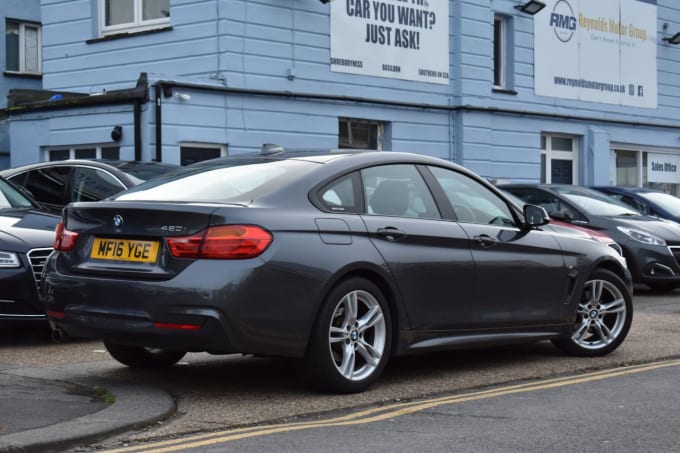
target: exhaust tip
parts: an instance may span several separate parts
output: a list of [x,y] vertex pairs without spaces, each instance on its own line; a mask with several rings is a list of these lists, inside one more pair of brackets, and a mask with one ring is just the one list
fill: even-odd
[[63,341],[66,337],[66,334],[60,329],[56,328],[52,330],[51,338],[54,343],[59,343]]

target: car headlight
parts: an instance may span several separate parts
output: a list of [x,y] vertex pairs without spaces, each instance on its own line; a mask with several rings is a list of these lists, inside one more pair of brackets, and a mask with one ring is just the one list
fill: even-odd
[[666,246],[666,241],[663,239],[646,231],[632,228],[619,226],[618,230],[624,233],[632,239],[645,244]]
[[10,252],[6,252],[0,251],[0,268],[16,268],[20,267],[20,262],[17,254]]

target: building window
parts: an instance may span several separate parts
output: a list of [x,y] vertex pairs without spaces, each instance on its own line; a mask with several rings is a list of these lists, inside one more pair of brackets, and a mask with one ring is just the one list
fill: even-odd
[[[614,149],[614,174],[611,183],[618,186],[637,187],[648,188],[665,192],[675,196],[680,196],[680,183],[677,178],[680,165],[680,157],[676,154],[670,154],[666,152],[658,152],[639,149]],[[667,162],[670,166],[666,168]]]
[[41,74],[41,29],[40,24],[10,20],[6,20],[6,71],[22,74]]
[[180,165],[185,166],[197,162],[219,157],[223,157],[227,155],[227,145],[209,144],[184,143],[180,145]]
[[383,150],[385,126],[382,122],[358,119],[339,118],[339,148],[365,149]]
[[501,16],[494,16],[494,31],[493,52],[494,62],[494,87],[499,88],[504,88],[507,86],[506,81],[506,61],[507,57],[506,53],[506,34],[507,22],[505,18]]
[[576,184],[578,180],[577,167],[578,169],[578,153],[577,148],[578,142],[575,137],[551,134],[545,134],[541,136],[541,183],[552,184]]
[[120,150],[119,146],[114,146],[106,145],[100,146],[86,145],[88,146],[67,147],[51,148],[45,151],[45,161],[53,161],[71,159],[101,159],[116,160],[120,159]]
[[124,32],[133,32],[162,27],[168,25],[170,15],[169,0],[99,0],[100,8],[100,17],[102,34],[106,35]]

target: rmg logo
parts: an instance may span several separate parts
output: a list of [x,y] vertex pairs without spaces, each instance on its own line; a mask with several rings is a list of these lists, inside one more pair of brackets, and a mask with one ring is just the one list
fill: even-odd
[[577,27],[577,19],[571,6],[566,0],[559,0],[555,5],[551,14],[550,15],[550,22],[549,24],[553,29],[557,38],[561,41],[566,43],[571,40]]
[[556,13],[552,13],[550,19],[550,26],[551,26],[572,31],[576,29],[576,24],[577,22],[576,17],[563,15]]

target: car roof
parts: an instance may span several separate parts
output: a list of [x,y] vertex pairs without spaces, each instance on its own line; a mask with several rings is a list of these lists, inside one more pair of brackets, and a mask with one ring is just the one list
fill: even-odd
[[99,159],[65,159],[63,160],[47,161],[28,164],[7,169],[0,171],[0,174],[12,174],[36,168],[63,166],[71,166],[78,165],[91,166],[103,168],[115,167],[116,168],[123,168],[133,166],[161,165],[170,168],[174,168],[178,165],[151,161],[135,161],[121,160]]
[[607,190],[624,193],[665,193],[665,192],[658,190],[648,188],[632,187],[610,186],[593,186],[594,189],[599,190]]
[[358,166],[374,163],[378,164],[407,162],[426,165],[440,165],[444,164],[469,174],[473,174],[471,171],[461,166],[439,158],[417,153],[397,151],[364,150],[342,149],[308,149],[306,150],[287,150],[271,154],[253,153],[248,153],[216,158],[198,162],[175,170],[181,172],[185,169],[198,169],[216,166],[242,165],[285,160],[298,160],[323,164],[352,161]]
[[[80,166],[100,169],[115,173],[120,177],[124,175],[126,178],[130,178],[132,182],[145,180],[180,167],[176,165],[158,162],[99,159],[67,159],[65,160],[39,162],[11,168],[0,171],[0,175],[10,178],[21,173],[37,169],[61,167],[75,167]],[[147,169],[155,171],[146,172]]]

